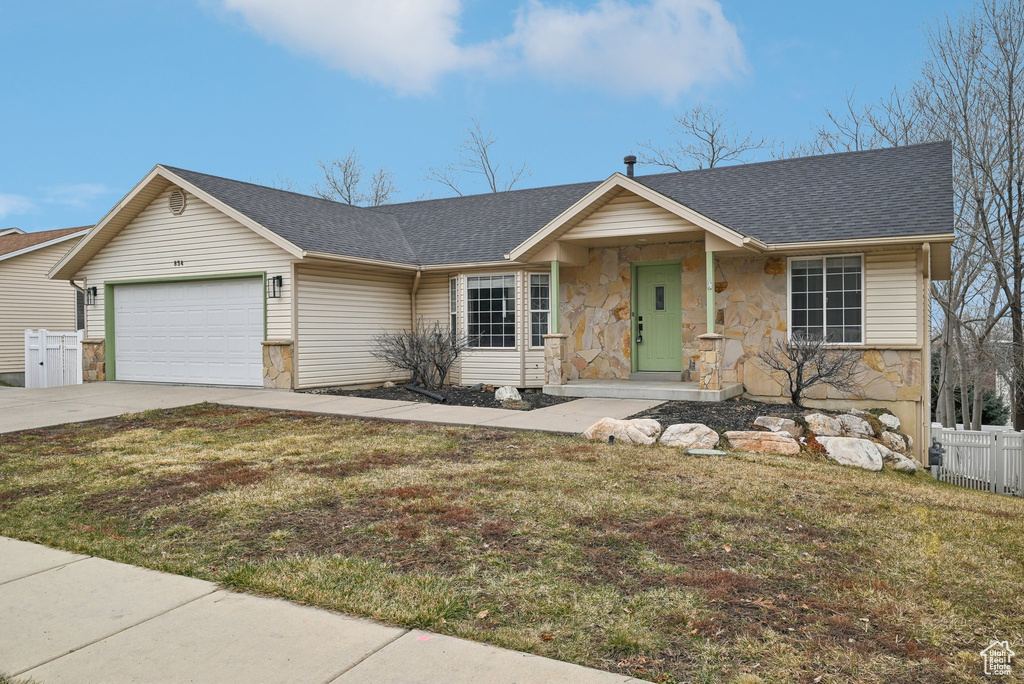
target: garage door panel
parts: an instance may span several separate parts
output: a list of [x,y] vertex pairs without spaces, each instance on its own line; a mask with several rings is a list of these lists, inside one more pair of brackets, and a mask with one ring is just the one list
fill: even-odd
[[215,280],[116,286],[114,299],[115,315],[115,357],[118,379],[125,380],[206,384],[262,385],[262,342],[264,335],[263,287],[260,277],[241,280]]

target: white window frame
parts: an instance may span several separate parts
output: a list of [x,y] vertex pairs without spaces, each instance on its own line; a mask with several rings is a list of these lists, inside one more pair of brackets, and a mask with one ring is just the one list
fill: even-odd
[[867,278],[866,269],[866,262],[864,253],[841,253],[839,254],[812,254],[787,257],[786,284],[786,309],[787,313],[786,326],[786,341],[792,341],[792,261],[797,260],[821,259],[823,263],[823,334],[827,334],[827,273],[826,260],[830,258],[839,258],[856,257],[860,259],[861,269],[861,279],[860,288],[861,300],[860,304],[861,312],[861,342],[826,342],[825,346],[842,347],[866,347],[866,282]]
[[[551,278],[549,273],[535,273],[529,273],[529,278],[527,282],[525,296],[527,300],[527,307],[529,316],[528,329],[528,348],[532,350],[540,349],[544,348],[543,342],[539,345],[533,345],[533,315],[536,313],[547,313],[547,326],[545,334],[549,334],[551,330],[552,314],[552,299],[553,295],[551,285]],[[533,279],[536,278],[546,277],[548,280],[547,286],[548,290],[548,309],[534,309],[532,295]]]
[[459,276],[454,276],[449,278],[449,318],[450,332],[454,337],[459,329],[458,322],[458,286]]
[[467,340],[473,341],[469,331],[470,305],[469,295],[470,281],[474,278],[501,278],[512,277],[514,284],[513,310],[514,322],[513,345],[505,347],[488,346],[480,347],[470,345],[468,348],[474,350],[490,350],[507,351],[519,349],[519,335],[521,314],[520,307],[521,297],[519,272],[504,272],[502,273],[481,273],[465,275],[465,284],[462,290],[465,300],[465,312],[463,330]]

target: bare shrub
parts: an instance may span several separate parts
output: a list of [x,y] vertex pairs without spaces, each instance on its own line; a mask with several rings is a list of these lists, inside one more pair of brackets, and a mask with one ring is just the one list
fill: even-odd
[[831,346],[826,337],[795,337],[788,340],[775,340],[770,348],[759,353],[758,358],[772,370],[784,372],[788,380],[788,390],[793,404],[801,408],[804,394],[810,388],[820,384],[830,386],[842,392],[855,393],[860,389],[858,380],[860,353],[857,349]]
[[439,389],[444,383],[451,369],[468,348],[468,339],[463,332],[450,330],[449,326],[439,321],[426,322],[421,316],[416,322],[413,329],[381,334],[374,338],[370,354],[397,370],[406,371],[412,375],[412,382],[428,389]]

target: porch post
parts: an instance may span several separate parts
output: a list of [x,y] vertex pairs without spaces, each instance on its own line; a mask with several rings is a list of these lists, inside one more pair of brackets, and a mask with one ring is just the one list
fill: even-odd
[[707,326],[706,331],[709,335],[715,333],[715,294],[714,253],[711,251],[706,251],[706,275],[707,279],[706,306],[706,322]]
[[549,289],[550,303],[549,301],[551,319],[550,324],[550,334],[559,334],[560,305],[559,292],[559,262],[553,259],[550,263],[550,282]]

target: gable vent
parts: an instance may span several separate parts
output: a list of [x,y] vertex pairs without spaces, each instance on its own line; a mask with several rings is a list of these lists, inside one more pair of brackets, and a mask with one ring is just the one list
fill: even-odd
[[178,215],[182,214],[186,206],[186,194],[179,188],[175,188],[171,193],[168,200],[168,205],[170,210],[173,215]]

